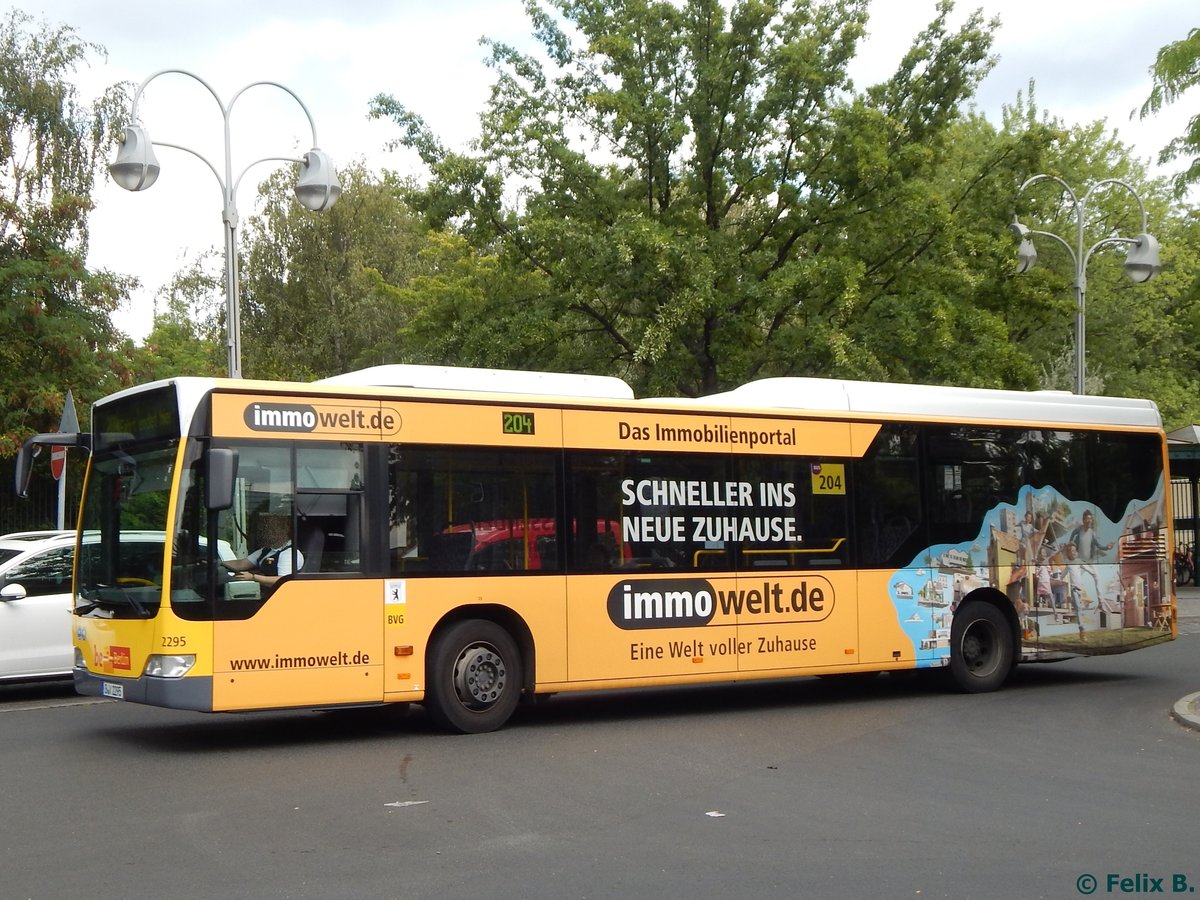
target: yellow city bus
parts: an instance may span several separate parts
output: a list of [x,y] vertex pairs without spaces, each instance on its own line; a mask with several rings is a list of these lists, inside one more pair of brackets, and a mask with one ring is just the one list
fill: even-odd
[[[419,366],[382,366],[309,384],[177,378],[123,390],[93,405],[90,433],[37,435],[25,443],[16,470],[23,481],[39,444],[76,447],[90,454],[78,525],[90,551],[77,557],[74,593],[75,684],[80,693],[175,708],[224,711],[418,702],[440,726],[463,733],[501,728],[520,700],[559,692],[942,667],[968,693],[999,689],[1017,663],[1126,651],[1175,637],[1166,444],[1156,406],[1141,400],[777,377],[700,399],[636,399],[625,383],[613,378]],[[250,558],[273,523],[287,533],[276,553],[278,579],[235,573],[227,556]],[[162,558],[125,552],[124,534],[163,533]]]

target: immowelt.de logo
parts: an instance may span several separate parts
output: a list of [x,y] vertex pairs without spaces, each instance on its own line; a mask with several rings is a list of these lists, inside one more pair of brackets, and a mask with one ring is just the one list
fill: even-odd
[[393,411],[376,407],[362,408],[342,405],[254,402],[245,407],[242,420],[249,429],[261,432],[379,433],[388,434],[394,433],[400,428],[400,416]]
[[718,614],[743,621],[748,618],[765,621],[820,621],[829,616],[834,606],[834,593],[831,583],[819,576],[805,576],[797,581],[787,583],[765,580],[748,584],[730,579],[727,587],[702,579],[656,579],[620,581],[609,591],[606,608],[611,621],[620,628],[628,630],[704,626]]

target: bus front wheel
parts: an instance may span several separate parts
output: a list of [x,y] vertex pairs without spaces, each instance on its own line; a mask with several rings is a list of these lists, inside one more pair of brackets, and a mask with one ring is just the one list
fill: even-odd
[[967,604],[955,613],[951,630],[950,672],[953,682],[959,689],[970,693],[994,691],[1002,686],[1012,669],[1015,659],[1015,650],[1012,630],[1002,611],[991,603],[976,601]]
[[432,719],[442,728],[462,733],[480,733],[493,731],[503,726],[517,707],[522,685],[522,663],[516,642],[504,628],[489,620],[466,620],[452,625],[438,635],[431,645],[428,660],[428,679],[425,706]]

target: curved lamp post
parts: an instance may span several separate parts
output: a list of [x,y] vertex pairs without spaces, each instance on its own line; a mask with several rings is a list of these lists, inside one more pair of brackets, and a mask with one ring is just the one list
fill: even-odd
[[[1010,229],[1018,242],[1018,273],[1023,274],[1035,265],[1037,254],[1031,236],[1036,235],[1053,239],[1063,246],[1071,257],[1074,267],[1074,289],[1076,304],[1075,335],[1075,394],[1085,394],[1085,329],[1086,267],[1094,250],[1112,244],[1123,244],[1128,247],[1124,269],[1127,276],[1136,283],[1149,282],[1161,269],[1158,241],[1147,232],[1146,213],[1141,198],[1131,186],[1118,179],[1107,179],[1094,183],[1080,199],[1066,182],[1056,176],[1041,174],[1028,178],[1018,190],[1018,196],[1028,187],[1041,180],[1056,181],[1071,199],[1076,219],[1076,242],[1074,248],[1064,239],[1050,232],[1029,229],[1014,216]],[[1084,227],[1088,200],[1096,189],[1112,184],[1125,188],[1134,198],[1140,210],[1141,226],[1139,234],[1133,238],[1115,236],[1104,238],[1084,250]]]
[[[217,179],[222,192],[225,229],[225,251],[226,315],[229,377],[241,377],[240,313],[238,295],[237,227],[236,193],[242,178],[250,168],[262,162],[277,161],[298,163],[301,167],[294,191],[299,202],[309,210],[318,211],[329,208],[342,192],[332,161],[318,146],[315,125],[307,107],[290,88],[273,81],[256,81],[241,88],[226,105],[206,81],[193,73],[180,69],[163,69],[145,79],[134,94],[130,118],[136,123],[138,104],[144,90],[151,81],[163,74],[181,74],[193,78],[207,89],[220,107],[224,123],[224,175],[207,158],[191,149],[178,144],[152,140],[147,129],[139,124],[126,125],[116,158],[108,168],[115,182],[126,190],[139,191],[147,189],[155,183],[161,169],[154,152],[154,146],[169,147],[189,153],[204,162]],[[231,160],[230,117],[233,106],[244,92],[259,85],[275,86],[289,94],[302,109],[310,125],[313,148],[301,158],[275,156],[258,159],[248,165],[234,179]]]

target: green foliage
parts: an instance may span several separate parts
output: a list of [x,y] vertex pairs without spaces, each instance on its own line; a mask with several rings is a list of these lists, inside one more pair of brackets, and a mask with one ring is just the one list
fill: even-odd
[[403,184],[391,175],[375,176],[357,164],[340,173],[346,191],[333,207],[318,214],[303,209],[291,195],[295,172],[280,172],[262,186],[263,211],[249,222],[242,282],[243,370],[248,377],[305,380],[393,360],[405,351],[397,342],[397,328],[403,326],[403,315],[394,292],[423,268],[419,255],[425,241],[425,230],[402,201]]
[[[988,27],[977,14],[952,33],[945,3],[888,80],[857,92],[844,73],[862,34],[866,2],[650,2],[646,0],[531,1],[526,4],[541,57],[490,42],[497,79],[472,153],[449,153],[417,115],[389,96],[376,97],[371,112],[400,126],[397,144],[417,149],[433,176],[410,200],[431,225],[462,236],[440,242],[434,276],[411,282],[402,339],[433,361],[608,372],[625,376],[642,394],[705,393],[757,377],[796,374],[1020,388],[1073,387],[1074,268],[1065,250],[1040,239],[1038,267],[1018,277],[1009,225],[1012,214],[1075,245],[1076,209],[1052,181],[1019,193],[1020,185],[1035,172],[1058,176],[1082,193],[1109,178],[1128,182],[1145,202],[1151,230],[1163,244],[1164,274],[1146,286],[1125,279],[1121,247],[1099,250],[1088,262],[1087,321],[1088,390],[1158,399],[1168,422],[1190,421],[1200,413],[1197,368],[1200,280],[1195,225],[1103,122],[1068,126],[1037,108],[1033,84],[1006,109],[999,129],[964,108],[990,65]],[[1084,214],[1085,245],[1142,229],[1137,201],[1127,190],[1097,189]]]
[[[1136,285],[1114,272],[1114,290],[1089,306],[1089,327],[1088,362],[1090,368],[1100,359],[1108,375],[1104,387],[1109,395],[1150,397],[1157,402],[1169,430],[1200,421],[1200,218],[1193,209],[1190,214],[1153,214],[1153,232],[1162,244],[1163,272],[1148,284]],[[1159,196],[1151,199],[1152,205],[1165,210],[1166,185],[1159,185]],[[1119,268],[1119,258],[1114,261],[1114,268]]]
[[114,352],[116,337],[109,314],[127,294],[131,281],[106,272],[90,272],[85,265],[92,186],[123,104],[122,92],[114,87],[91,108],[81,103],[69,79],[75,68],[101,49],[80,40],[70,27],[34,26],[30,16],[13,10],[0,28],[0,213],[0,377],[0,455],[10,455],[28,433],[56,427],[67,387],[85,404],[128,378],[122,361]]
[[[957,152],[949,136],[962,118],[959,111],[989,67],[989,24],[973,14],[956,33],[948,29],[949,2],[916,40],[892,79],[856,94],[846,74],[867,20],[866,0],[833,3],[695,0],[680,4],[642,0],[557,0],[548,8],[530,0],[526,8],[548,63],[499,43],[489,44],[498,74],[474,156],[446,152],[418,117],[388,96],[376,98],[372,114],[393,118],[403,131],[396,142],[417,149],[435,177],[412,201],[434,228],[454,224],[479,249],[498,254],[503,265],[539,275],[539,315],[553,324],[539,349],[512,338],[513,362],[533,356],[572,370],[600,363],[649,392],[693,394],[716,390],[756,376],[802,374],[937,381],[961,374],[955,354],[978,353],[970,384],[1019,384],[1032,382],[1035,369],[1010,348],[1004,320],[977,296],[986,279],[971,276],[956,248],[972,242],[952,213],[976,183],[946,184],[944,169]],[[490,318],[479,325],[494,335],[500,324]]]
[[394,292],[401,321],[397,351],[389,358],[393,361],[438,364],[457,362],[487,367],[512,367],[517,359],[523,369],[551,369],[555,363],[545,348],[556,344],[547,340],[548,333],[559,333],[557,323],[542,318],[542,303],[545,279],[537,273],[503,265],[498,257],[476,252],[463,237],[445,232],[431,232],[421,253],[424,274],[414,275],[407,286]]
[[176,376],[222,376],[226,374],[228,361],[223,322],[220,317],[224,309],[225,292],[222,265],[219,274],[212,271],[211,263],[215,260],[220,265],[215,253],[211,252],[194,261],[190,267],[176,274],[161,296],[166,308],[155,314],[153,328],[141,346],[130,351],[131,365],[135,382],[140,383]]
[[[1184,92],[1200,84],[1200,28],[1192,28],[1185,38],[1167,45],[1160,50],[1150,71],[1153,77],[1152,91],[1140,110],[1140,117],[1144,118],[1177,101]],[[1182,157],[1193,157],[1190,166],[1175,178],[1177,195],[1182,196],[1188,186],[1200,183],[1200,112],[1189,120],[1184,134],[1176,138],[1161,152],[1159,162],[1166,163]]]
[[[1025,161],[1024,176],[1045,173],[1065,180],[1082,203],[1084,251],[1106,238],[1137,235],[1142,229],[1141,211],[1134,195],[1120,185],[1100,186],[1108,179],[1119,179],[1132,187],[1145,206],[1149,230],[1161,243],[1164,272],[1146,284],[1134,284],[1123,275],[1124,249],[1118,246],[1103,247],[1088,257],[1086,272],[1086,392],[1155,398],[1171,427],[1195,421],[1200,409],[1195,303],[1200,297],[1200,258],[1197,253],[1195,216],[1175,206],[1166,180],[1149,178],[1143,165],[1103,122],[1067,127],[1056,121],[1035,121],[1032,97],[1007,111],[1005,126],[1013,134],[1044,132],[1050,139]],[[1041,387],[1074,390],[1074,262],[1065,249],[1049,239],[1037,238],[1038,260],[1032,272],[1010,279],[1013,305],[1038,311],[1020,335],[1024,348],[1042,368]],[[1074,248],[1080,220],[1073,200],[1059,184],[1048,179],[1031,186],[1015,200],[1015,211],[1027,226],[1055,234]]]
[[[283,173],[264,186],[264,213],[251,222],[243,270],[245,369],[253,376],[305,379],[374,363],[400,361],[611,373],[630,379],[640,394],[698,394],[771,375],[794,374],[1018,388],[1073,387],[1073,265],[1063,248],[1041,241],[1036,269],[1017,276],[1011,216],[1074,243],[1075,209],[1052,181],[1018,192],[1030,174],[1054,174],[1083,193],[1105,179],[1120,178],[1138,191],[1163,250],[1165,272],[1146,286],[1124,279],[1121,248],[1099,250],[1088,264],[1088,390],[1157,399],[1169,425],[1200,419],[1200,267],[1197,217],[1180,208],[1103,122],[1069,126],[1036,107],[1033,84],[1006,109],[999,127],[964,109],[990,63],[989,24],[975,15],[951,32],[945,3],[888,80],[857,91],[846,76],[866,21],[866,2],[567,0],[526,4],[540,56],[489,42],[496,80],[477,141],[465,152],[448,151],[418,116],[388,95],[375,98],[371,114],[396,122],[398,145],[416,149],[433,176],[420,186],[352,169],[346,194],[329,213],[315,216],[296,208]],[[1141,229],[1138,205],[1127,190],[1097,190],[1084,218],[1086,244]]]

